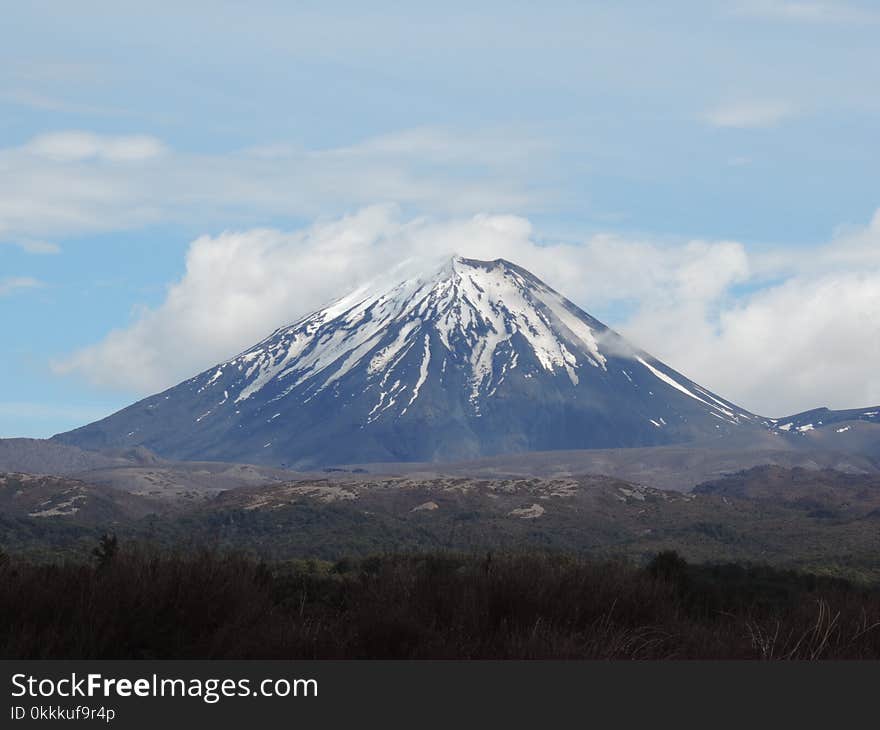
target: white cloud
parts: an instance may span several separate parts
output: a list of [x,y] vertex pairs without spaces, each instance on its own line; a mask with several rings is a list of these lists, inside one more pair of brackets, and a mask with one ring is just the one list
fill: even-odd
[[33,155],[57,162],[77,162],[94,159],[115,162],[134,162],[152,159],[161,156],[165,151],[164,145],[157,138],[147,135],[103,136],[87,132],[77,131],[67,131],[36,136],[24,146],[24,150]]
[[435,224],[424,220],[401,221],[394,206],[374,206],[338,220],[317,223],[304,230],[288,233],[266,229],[224,233],[215,237],[202,237],[190,244],[184,278],[172,286],[159,309],[143,311],[131,327],[110,333],[101,343],[78,352],[57,367],[62,372],[78,372],[103,385],[147,391],[162,388],[253,343],[276,328],[341,295],[363,282],[415,258],[431,258],[459,247],[479,255],[495,249],[530,246],[528,223],[519,218],[482,216],[468,220]]
[[504,257],[523,265],[583,305],[612,301],[663,300],[697,304],[720,297],[729,285],[746,277],[748,269],[744,248],[738,243],[694,241],[674,246],[600,235],[580,244],[537,245],[529,221],[518,216],[484,215],[435,222],[427,219],[402,220],[395,206],[373,206],[338,220],[317,223],[304,230],[288,233],[265,229],[225,233],[215,237],[202,237],[190,244],[184,277],[170,288],[164,303],[156,310],[144,310],[130,327],[109,334],[101,343],[78,352],[59,365],[59,371],[80,373],[100,384],[146,392],[162,388],[230,356],[281,326],[377,276],[403,276],[440,256],[455,253],[485,259]]
[[703,119],[713,126],[733,128],[755,128],[772,127],[787,118],[791,117],[797,112],[796,108],[787,101],[779,100],[740,100],[719,105],[705,113]]
[[628,334],[650,351],[703,384],[764,415],[777,416],[824,405],[834,408],[857,407],[880,404],[880,213],[865,228],[847,230],[826,245],[810,252],[801,250],[790,255],[752,256],[753,273],[783,277],[780,283],[764,287],[738,299],[711,296],[697,301],[701,306],[689,306],[680,298],[657,308],[646,303],[624,327]]
[[[632,305],[635,311],[616,327],[634,342],[692,378],[758,413],[776,416],[817,406],[856,407],[880,402],[880,254],[880,214],[866,227],[845,231],[823,248],[788,259],[750,254],[742,244],[729,241],[663,242],[599,235],[578,244],[537,244],[529,220],[515,216],[482,215],[439,221],[421,218],[404,220],[394,206],[373,206],[337,220],[323,221],[296,232],[259,229],[202,237],[190,244],[184,277],[169,288],[165,301],[158,308],[142,310],[131,325],[57,363],[56,371],[85,377],[100,385],[149,393],[171,385],[236,353],[282,326],[376,276],[401,276],[422,263],[453,252],[481,259],[504,257],[521,264],[589,311],[617,303]],[[733,286],[756,284],[769,275],[782,281],[735,298]]]
[[61,252],[61,248],[55,243],[43,240],[26,240],[11,241],[11,243],[27,253],[40,255],[57,254]]
[[818,406],[857,407],[880,403],[880,326],[875,315],[880,311],[880,272],[865,273],[839,273],[818,277],[795,278],[722,310],[716,321],[703,312],[676,307],[668,311],[643,310],[626,329],[656,355],[685,370],[695,379],[765,415],[780,416]]
[[36,288],[44,286],[43,282],[31,277],[7,277],[0,279],[0,297],[4,296],[8,296],[23,290]]
[[534,179],[547,155],[547,149],[518,134],[498,132],[460,136],[441,129],[424,128],[373,138],[345,147],[313,150],[277,145],[225,154],[199,155],[178,153],[153,137],[142,135],[107,136],[71,131],[38,136],[20,147],[0,149],[0,241],[55,239],[73,235],[135,228],[157,222],[252,225],[273,215],[314,218],[386,200],[443,213],[471,213],[481,210],[516,210],[540,204],[543,198],[529,191],[526,181]]

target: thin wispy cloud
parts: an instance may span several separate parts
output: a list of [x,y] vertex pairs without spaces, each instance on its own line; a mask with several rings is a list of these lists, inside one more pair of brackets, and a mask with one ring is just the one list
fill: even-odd
[[737,128],[741,129],[774,127],[785,120],[795,116],[798,110],[790,102],[779,100],[744,100],[722,104],[707,111],[703,116],[704,121],[713,126],[725,128]]
[[95,116],[120,116],[127,113],[123,110],[110,107],[87,104],[71,101],[55,96],[35,91],[20,89],[15,89],[11,91],[0,93],[0,104],[24,107],[42,111],[66,113]]
[[24,290],[32,289],[44,286],[44,283],[32,277],[7,277],[5,278],[0,278],[0,297],[6,297]]
[[32,155],[56,162],[78,162],[92,160],[115,162],[135,162],[153,159],[161,156],[166,150],[162,142],[151,135],[129,135],[109,136],[80,131],[66,131],[36,136],[24,146],[24,151]]
[[60,240],[67,236],[136,228],[153,223],[252,224],[271,216],[315,217],[388,200],[439,213],[470,213],[482,210],[520,210],[539,206],[552,195],[545,185],[538,193],[529,188],[533,181],[542,181],[541,172],[550,156],[549,149],[520,134],[499,132],[459,134],[443,129],[421,128],[367,139],[347,146],[310,149],[282,144],[209,155],[180,153],[151,135],[102,135],[78,130],[40,135],[20,146],[0,149],[0,166],[7,173],[0,177],[0,242]]
[[40,239],[21,239],[19,240],[0,240],[0,245],[9,245],[14,246],[26,253],[36,255],[52,255],[59,254],[62,250],[60,246],[53,242]]
[[817,1],[759,0],[743,3],[736,9],[739,14],[791,22],[822,24],[872,24],[880,23],[880,13],[876,8],[845,2]]
[[57,244],[49,241],[41,240],[21,240],[13,243],[27,253],[39,255],[54,255],[61,252],[61,247]]

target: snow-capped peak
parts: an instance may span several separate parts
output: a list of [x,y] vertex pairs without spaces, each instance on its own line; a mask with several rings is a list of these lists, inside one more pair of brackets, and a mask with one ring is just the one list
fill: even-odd
[[[542,368],[550,372],[564,372],[576,386],[585,366],[606,369],[606,360],[597,341],[605,328],[527,272],[502,259],[486,262],[454,256],[426,275],[412,277],[378,293],[365,286],[285,328],[235,358],[219,366],[206,386],[212,386],[229,370],[242,372],[244,382],[235,399],[236,404],[253,396],[274,379],[285,383],[284,397],[302,387],[305,399],[337,382],[358,366],[364,366],[368,376],[390,387],[390,375],[412,349],[423,345],[421,375],[424,379],[433,349],[436,360],[453,358],[467,369],[472,399],[492,393],[508,371],[517,367],[519,355],[513,339],[518,336],[529,348]],[[409,390],[406,406],[419,396],[419,380],[398,388]]]

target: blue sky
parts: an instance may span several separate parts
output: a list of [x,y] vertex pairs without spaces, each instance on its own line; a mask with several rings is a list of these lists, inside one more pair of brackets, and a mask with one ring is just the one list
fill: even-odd
[[[28,2],[6,7],[0,35],[0,311],[6,355],[0,362],[0,436],[44,436],[87,422],[212,364],[402,255],[449,247],[518,257],[587,309],[690,376],[752,409],[772,416],[824,404],[855,407],[879,400],[876,308],[880,294],[880,225],[877,221],[880,99],[875,93],[880,12],[875,4],[850,2],[488,3],[432,4],[156,2],[144,4],[84,2]],[[267,296],[277,270],[288,276],[285,292]],[[321,261],[321,281],[304,265]]]

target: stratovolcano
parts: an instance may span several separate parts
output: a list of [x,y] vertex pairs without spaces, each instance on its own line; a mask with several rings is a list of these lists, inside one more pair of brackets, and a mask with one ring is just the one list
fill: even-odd
[[404,461],[447,461],[526,451],[650,446],[710,439],[768,426],[765,420],[714,394],[633,345],[521,267],[502,259],[487,262],[453,256],[437,269],[387,287],[364,287],[277,331],[258,344],[176,386],[138,402],[98,422],[55,437],[63,442],[91,449],[144,446],[167,458],[260,463],[302,469],[349,463]]

